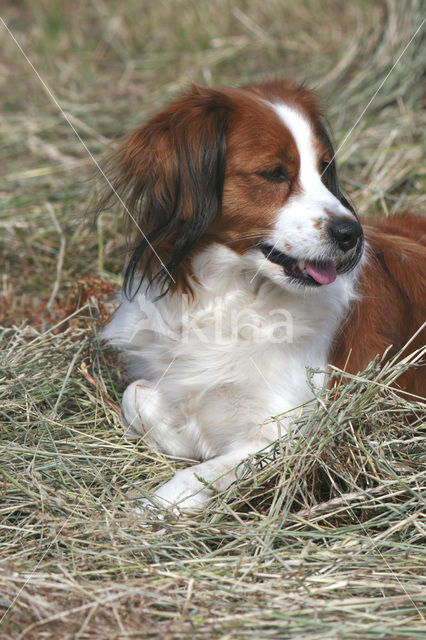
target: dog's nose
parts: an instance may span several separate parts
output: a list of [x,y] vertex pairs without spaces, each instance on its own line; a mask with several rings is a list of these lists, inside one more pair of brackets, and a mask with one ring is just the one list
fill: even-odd
[[356,221],[349,220],[346,218],[336,218],[328,224],[328,231],[333,240],[337,243],[339,247],[342,251],[346,252],[355,247],[359,238],[362,236],[363,232],[361,225]]

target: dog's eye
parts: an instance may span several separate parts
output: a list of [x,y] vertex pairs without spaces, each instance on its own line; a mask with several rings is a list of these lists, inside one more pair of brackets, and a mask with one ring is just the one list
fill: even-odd
[[289,184],[291,183],[290,179],[287,173],[282,165],[276,165],[276,166],[266,170],[259,172],[262,177],[272,182],[286,182]]

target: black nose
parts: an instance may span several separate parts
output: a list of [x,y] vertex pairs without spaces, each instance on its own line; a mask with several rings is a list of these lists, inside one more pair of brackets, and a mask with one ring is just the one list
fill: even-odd
[[341,250],[346,252],[355,247],[359,238],[362,236],[363,232],[361,225],[356,221],[349,220],[346,218],[337,218],[329,223],[328,228],[329,233],[332,238],[338,245]]

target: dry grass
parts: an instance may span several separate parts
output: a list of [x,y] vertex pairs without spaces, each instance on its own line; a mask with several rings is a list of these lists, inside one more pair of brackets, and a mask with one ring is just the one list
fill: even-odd
[[[425,410],[415,398],[402,400],[392,390],[397,363],[381,373],[375,364],[355,379],[343,379],[339,398],[324,393],[296,443],[284,439],[241,467],[241,482],[216,498],[210,512],[178,520],[172,514],[134,516],[133,501],[167,478],[182,464],[123,439],[115,408],[124,385],[120,373],[99,350],[95,330],[110,309],[107,300],[120,272],[124,250],[118,206],[93,225],[86,215],[93,194],[87,178],[92,167],[85,149],[45,91],[9,35],[2,31],[1,151],[0,259],[2,264],[0,408],[2,493],[0,504],[0,617],[1,638],[218,638],[335,639],[423,638],[425,634]],[[383,216],[406,207],[421,210],[424,200],[424,164],[420,163],[426,132],[422,90],[422,32],[417,35],[391,73],[387,75],[423,19],[420,2],[344,3],[304,0],[300,3],[244,1],[237,5],[226,0],[165,2],[105,1],[67,5],[56,0],[7,4],[2,15],[91,152],[97,157],[120,136],[192,81],[208,84],[243,83],[283,75],[306,81],[323,96],[336,145],[345,188],[361,212]]]

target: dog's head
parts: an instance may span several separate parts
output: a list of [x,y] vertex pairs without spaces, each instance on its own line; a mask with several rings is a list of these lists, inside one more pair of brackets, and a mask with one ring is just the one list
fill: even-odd
[[164,291],[185,281],[191,273],[191,258],[213,242],[223,244],[252,260],[254,269],[285,288],[318,287],[329,284],[339,275],[353,269],[360,259],[363,245],[362,229],[351,206],[340,191],[332,146],[323,124],[316,100],[310,91],[286,81],[279,81],[253,87],[213,89],[195,87],[190,93],[177,99],[124,141],[111,157],[113,190],[103,199],[102,206],[117,194],[125,205],[133,242],[131,255],[126,269],[126,290],[131,293],[143,279],[160,281]]

